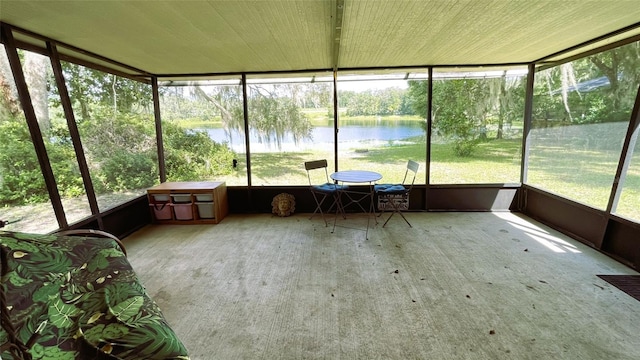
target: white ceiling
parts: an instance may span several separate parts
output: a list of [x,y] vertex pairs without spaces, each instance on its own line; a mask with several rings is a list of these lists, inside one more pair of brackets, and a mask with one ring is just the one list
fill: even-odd
[[[202,0],[164,1],[118,1],[70,1],[0,0],[0,21],[156,75],[256,72],[343,68],[357,68],[438,65],[469,65],[527,63],[534,61],[627,27],[640,23],[640,0],[339,0],[318,0],[206,1]],[[336,30],[336,20],[342,11],[342,26]],[[617,38],[640,34],[637,28]],[[24,41],[25,37],[17,33],[16,39]],[[61,47],[63,54],[71,52]]]

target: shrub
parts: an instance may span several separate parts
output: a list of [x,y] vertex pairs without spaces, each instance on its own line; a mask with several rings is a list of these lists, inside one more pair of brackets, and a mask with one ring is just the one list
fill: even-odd
[[49,197],[39,165],[26,124],[14,119],[7,119],[0,123],[0,202],[6,205],[18,205],[48,201]]
[[116,149],[112,155],[103,162],[100,173],[98,176],[102,183],[101,189],[111,192],[115,192],[134,189],[141,189],[153,186],[158,178],[157,167],[153,160],[153,157],[143,153],[132,153],[122,149]]
[[230,174],[232,171],[232,164],[235,154],[226,143],[218,143],[212,140],[205,131],[201,131],[185,130],[174,124],[169,122],[163,122],[163,135],[165,154],[165,162],[167,177],[174,181],[187,181],[213,179],[220,175]]
[[472,155],[475,151],[479,142],[478,139],[457,138],[453,142],[453,148],[455,155],[462,157],[467,157]]

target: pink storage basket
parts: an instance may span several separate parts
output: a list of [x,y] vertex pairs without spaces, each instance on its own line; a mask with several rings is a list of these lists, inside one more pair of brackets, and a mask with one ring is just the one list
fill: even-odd
[[156,220],[170,220],[171,218],[171,209],[169,203],[157,203],[153,204],[148,205],[153,209],[153,213]]
[[175,218],[178,220],[192,220],[193,218],[193,214],[192,203],[187,203],[185,204],[171,204],[174,210]]

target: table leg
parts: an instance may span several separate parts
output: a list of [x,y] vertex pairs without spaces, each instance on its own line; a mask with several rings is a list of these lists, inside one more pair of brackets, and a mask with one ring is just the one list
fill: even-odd
[[374,186],[371,182],[369,183],[370,189],[369,188],[370,194],[370,206],[369,211],[367,214],[367,226],[365,238],[368,240],[368,232],[370,220],[370,217],[372,214],[376,225],[378,224],[375,210],[375,206],[374,202],[375,198]]
[[336,193],[336,197],[335,201],[336,205],[336,212],[334,217],[334,221],[333,228],[331,232],[332,233],[334,233],[338,214],[339,211],[341,213],[344,219],[346,219],[346,215],[344,210],[344,206],[342,203],[342,196],[343,190],[339,189]]
[[[367,224],[365,236],[366,240],[368,240],[368,230],[370,226],[370,217],[373,216],[376,226],[378,223],[376,215],[374,200],[375,200],[375,197],[374,187],[373,183],[369,183],[369,192],[368,194],[360,192],[357,193],[357,199],[352,198],[349,194],[349,190],[339,190],[337,194],[337,204],[336,213],[334,217],[334,223],[333,228],[331,232],[334,233],[337,219],[338,211],[342,212],[344,218],[346,219],[346,215],[344,211],[345,207],[354,203],[356,203],[367,216]],[[362,206],[361,201],[368,197],[370,201],[370,206],[368,210]],[[346,195],[349,202],[346,205],[342,203],[341,199],[343,194]]]

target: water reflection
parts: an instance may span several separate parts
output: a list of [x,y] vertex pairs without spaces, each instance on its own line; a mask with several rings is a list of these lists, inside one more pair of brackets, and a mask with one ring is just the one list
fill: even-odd
[[[338,140],[341,147],[354,147],[364,143],[368,145],[383,144],[406,141],[407,139],[417,137],[425,134],[420,121],[396,120],[380,120],[361,119],[357,120],[341,121]],[[321,148],[333,148],[334,142],[334,128],[333,121],[328,121],[326,125],[315,126],[312,131],[312,139],[306,139],[295,144],[292,134],[286,134],[279,148],[275,143],[261,143],[259,137],[252,133],[250,139],[252,152],[292,152],[309,150]],[[236,131],[227,132],[222,128],[203,128],[198,130],[206,131],[211,139],[217,142],[227,142],[234,151],[241,153],[245,153],[245,142],[244,134]]]

